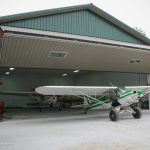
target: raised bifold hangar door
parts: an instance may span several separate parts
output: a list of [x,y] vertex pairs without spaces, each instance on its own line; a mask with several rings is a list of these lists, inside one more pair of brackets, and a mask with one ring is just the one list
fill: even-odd
[[[85,70],[108,71],[127,72],[146,73],[150,73],[150,66],[149,68],[150,60],[150,46],[138,44],[124,42],[105,39],[84,36],[62,33],[47,31],[14,27],[3,26],[6,32],[4,33],[0,59],[0,67],[14,67],[37,68],[62,69],[76,69]],[[134,64],[133,62],[140,62]],[[53,54],[53,57],[50,55]]]

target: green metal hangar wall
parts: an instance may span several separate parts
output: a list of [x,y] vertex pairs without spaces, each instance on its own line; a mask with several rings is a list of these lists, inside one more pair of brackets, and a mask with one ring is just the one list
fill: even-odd
[[[100,86],[109,85],[109,80],[113,81],[113,84],[118,86],[125,85],[146,85],[149,80],[150,66],[149,68],[150,60],[150,40],[115,18],[92,4],[88,4],[86,5],[82,5],[62,8],[39,11],[0,17],[0,44],[1,49],[0,54],[0,80],[4,83],[0,88],[4,91],[29,91],[33,88],[44,85],[93,85]],[[27,100],[27,97],[7,96],[1,96],[10,106],[17,105],[25,105],[22,100]],[[5,75],[5,71],[10,67],[16,68],[9,75]],[[74,74],[70,72],[77,70],[83,70],[80,73]],[[64,78],[61,74],[68,72],[68,76]],[[12,99],[14,100],[12,104]]]

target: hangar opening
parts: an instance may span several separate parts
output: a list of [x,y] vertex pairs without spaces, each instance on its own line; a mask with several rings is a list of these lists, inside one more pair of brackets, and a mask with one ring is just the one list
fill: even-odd
[[[11,71],[10,68],[1,68],[0,73],[0,79],[3,83],[3,85],[1,85],[1,95],[0,93],[1,98],[1,102],[3,102],[6,107],[30,107],[27,103],[33,103],[35,102],[35,98],[28,95],[28,92],[34,92],[35,88],[39,87],[40,86],[49,86],[47,85],[56,86],[100,86],[98,85],[105,86],[111,86],[109,82],[110,81],[113,85],[114,86],[120,87],[127,86],[144,86],[147,81],[147,74],[137,73],[132,73],[114,72],[98,71],[70,70],[65,70],[47,69],[15,68]],[[57,102],[62,107],[64,103],[66,106],[70,106],[71,101],[70,103]],[[144,102],[145,101],[147,100],[147,94],[146,96],[142,98]],[[142,104],[142,101],[141,101],[137,104],[140,108]],[[10,72],[7,75],[6,72]],[[143,106],[146,108],[149,106]],[[67,74],[64,76],[62,75]],[[76,102],[79,103],[79,101]],[[81,102],[84,100],[80,101]]]

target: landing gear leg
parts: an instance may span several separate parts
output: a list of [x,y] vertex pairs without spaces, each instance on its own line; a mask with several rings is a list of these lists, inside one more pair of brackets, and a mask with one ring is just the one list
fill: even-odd
[[61,111],[61,107],[59,107],[59,111]]
[[44,106],[40,108],[40,112],[42,112],[44,107],[47,105],[44,105]]
[[85,114],[87,114],[88,109],[86,109]]
[[50,104],[50,108],[53,108],[53,104]]
[[55,105],[59,110],[60,111],[61,111],[61,107],[60,106],[58,107],[55,103]]
[[125,113],[123,112],[127,112],[131,114],[132,114],[135,119],[140,119],[142,115],[142,112],[140,108],[136,107],[133,108],[133,109],[129,106],[127,107],[125,107],[123,111],[120,112],[120,114]]

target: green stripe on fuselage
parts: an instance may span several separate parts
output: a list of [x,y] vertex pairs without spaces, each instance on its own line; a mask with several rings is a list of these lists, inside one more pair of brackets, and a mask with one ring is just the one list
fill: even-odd
[[[92,102],[89,101],[87,95],[86,97],[87,101],[90,106],[87,108],[85,109],[89,109],[97,107],[103,105],[104,103],[107,104],[111,102],[110,100],[106,100],[106,96],[104,96],[96,100],[95,100]],[[119,100],[135,93],[133,92],[135,91],[139,94],[137,95],[141,95],[143,92],[144,91],[137,89],[133,89],[135,90],[130,90],[123,93],[121,95],[119,98]]]
[[87,97],[88,96],[85,96],[87,100],[87,101],[90,106],[87,108],[85,109],[89,109],[97,107],[103,105],[105,102],[106,104],[112,102],[110,100],[106,100],[106,96],[104,96],[90,103]]
[[140,96],[143,92],[142,90],[138,89],[132,89],[134,90],[130,90],[125,92],[120,95],[123,95],[128,93],[132,93],[130,92],[134,93],[135,90],[138,94],[139,93]]

